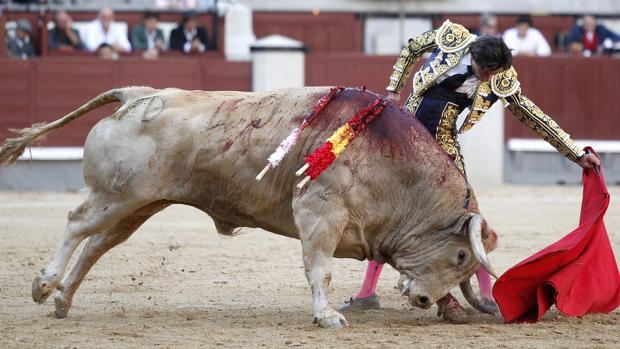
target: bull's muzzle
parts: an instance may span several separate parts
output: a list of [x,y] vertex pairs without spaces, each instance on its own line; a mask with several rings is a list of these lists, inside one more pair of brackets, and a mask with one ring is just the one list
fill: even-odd
[[415,306],[423,309],[427,309],[431,307],[432,304],[427,296],[419,295],[412,298],[410,296],[410,300],[411,304]]
[[408,296],[410,304],[417,307],[424,309],[430,308],[433,303],[430,297],[411,289],[412,285],[412,280],[408,278],[404,279],[399,280],[399,286],[401,289],[401,294],[404,296]]

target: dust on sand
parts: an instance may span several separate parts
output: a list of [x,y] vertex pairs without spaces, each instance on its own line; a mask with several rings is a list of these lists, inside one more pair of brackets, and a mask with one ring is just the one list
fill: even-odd
[[[68,210],[74,207],[86,196],[82,193],[0,193],[0,342],[2,348],[199,347],[268,347],[340,348],[465,347],[485,348],[612,347],[620,346],[620,310],[604,315],[590,315],[583,318],[567,318],[553,308],[542,322],[535,324],[505,325],[499,317],[476,314],[467,325],[448,325],[435,316],[436,308],[425,310],[408,307],[395,288],[399,275],[390,268],[386,269],[378,286],[385,310],[346,315],[351,326],[343,330],[322,330],[312,323],[311,294],[304,276],[299,242],[255,229],[245,229],[242,235],[232,238],[218,236],[209,217],[190,207],[174,206],[153,217],[126,242],[105,255],[87,276],[77,293],[68,318],[60,320],[52,318],[53,302],[37,305],[30,299],[30,287],[33,278],[51,259],[62,236]],[[501,237],[499,248],[489,256],[498,272],[502,272],[527,256],[557,240],[577,226],[581,196],[580,187],[506,187],[477,192],[482,212]],[[352,260],[336,260],[330,298],[336,306],[354,293],[363,275],[365,263]],[[612,202],[606,216],[607,228],[617,257],[620,253],[620,207],[615,200],[620,194],[620,187],[611,187]]]

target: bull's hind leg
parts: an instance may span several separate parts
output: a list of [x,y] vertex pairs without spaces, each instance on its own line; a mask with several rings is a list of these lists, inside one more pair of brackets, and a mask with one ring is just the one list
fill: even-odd
[[41,270],[41,275],[35,278],[32,285],[32,299],[39,304],[44,302],[61,281],[68,263],[75,250],[83,240],[90,236],[114,226],[118,221],[142,206],[139,202],[122,200],[116,195],[101,193],[91,193],[85,201],[74,210],[70,211],[68,217],[68,222],[63,239],[56,254],[48,266]]
[[66,317],[71,306],[73,297],[79,287],[85,276],[93,266],[107,251],[125,241],[147,220],[154,214],[158,212],[168,205],[167,203],[155,203],[141,209],[120,221],[113,227],[90,237],[87,241],[76,262],[71,269],[70,273],[63,279],[54,298],[55,304],[55,311],[54,315],[58,318],[62,318]]
[[313,310],[315,322],[322,328],[340,328],[348,326],[345,317],[330,307],[328,297],[329,286],[332,276],[331,271],[334,253],[343,233],[346,222],[346,212],[340,207],[323,202],[319,203],[321,207],[317,209],[316,202],[311,202],[302,198],[294,207],[295,220],[302,244],[305,273],[311,288],[313,296]]

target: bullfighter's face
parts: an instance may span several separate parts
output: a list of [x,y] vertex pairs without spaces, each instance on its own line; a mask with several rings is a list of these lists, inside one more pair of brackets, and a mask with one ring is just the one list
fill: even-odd
[[487,82],[490,81],[491,77],[496,74],[500,73],[503,70],[500,68],[492,69],[488,69],[480,67],[476,61],[472,58],[471,60],[473,73],[478,80]]
[[410,303],[414,306],[426,309],[449,293],[452,289],[470,278],[480,265],[479,259],[476,255],[476,244],[470,241],[472,237],[479,240],[478,251],[483,248],[486,260],[486,253],[495,249],[497,242],[497,234],[489,227],[483,218],[478,224],[478,234],[469,232],[472,228],[477,229],[477,227],[472,227],[471,221],[446,239],[441,239],[441,243],[434,241],[427,242],[429,248],[424,248],[418,259],[412,261],[406,273],[401,274],[399,285],[401,292],[409,297]]

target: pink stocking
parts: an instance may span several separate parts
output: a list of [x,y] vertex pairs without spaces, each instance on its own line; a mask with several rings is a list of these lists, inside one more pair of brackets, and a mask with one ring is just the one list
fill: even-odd
[[355,296],[355,298],[366,298],[376,293],[377,283],[383,267],[383,264],[379,264],[373,260],[370,260],[367,268],[363,282],[359,290]]
[[491,300],[495,299],[492,294],[492,291],[490,275],[483,267],[479,267],[476,272],[476,276],[478,281],[481,296]]

